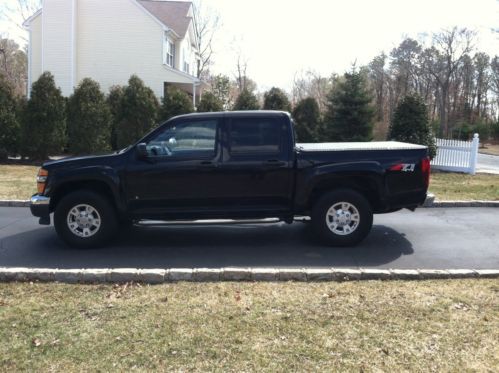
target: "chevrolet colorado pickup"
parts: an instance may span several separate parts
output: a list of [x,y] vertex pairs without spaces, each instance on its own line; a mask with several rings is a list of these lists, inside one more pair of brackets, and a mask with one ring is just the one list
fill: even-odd
[[428,151],[425,146],[396,142],[296,144],[292,119],[288,113],[272,111],[191,114],[172,118],[129,147],[111,155],[78,157],[45,162],[37,175],[38,193],[32,196],[30,207],[33,215],[40,218],[40,224],[50,225],[50,213],[54,214],[54,226],[59,236],[69,245],[84,248],[103,245],[116,234],[121,225],[155,222],[213,219],[253,219],[276,218],[291,224],[296,216],[308,216],[317,234],[331,246],[352,246],[363,240],[371,230],[374,213],[392,212],[405,208],[413,210],[425,201],[430,173]]

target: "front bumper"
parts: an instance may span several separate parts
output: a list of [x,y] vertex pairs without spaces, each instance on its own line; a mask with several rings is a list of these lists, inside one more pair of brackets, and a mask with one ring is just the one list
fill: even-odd
[[33,216],[40,218],[39,223],[43,225],[50,225],[50,198],[48,197],[36,194],[31,197],[30,202],[30,209]]

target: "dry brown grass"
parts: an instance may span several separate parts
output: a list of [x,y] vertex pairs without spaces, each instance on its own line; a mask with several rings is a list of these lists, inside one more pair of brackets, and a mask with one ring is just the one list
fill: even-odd
[[456,280],[451,281],[327,283],[184,283],[155,286],[74,286],[58,284],[0,284],[0,371],[152,371],[345,371],[495,371],[499,365],[499,282],[495,280]]
[[448,200],[490,200],[495,201],[499,200],[499,175],[483,174],[470,175],[457,173],[435,172],[431,175],[430,187],[429,190],[436,195],[436,198],[443,201]]
[[35,166],[21,165],[0,165],[0,199],[16,199],[25,200],[30,198],[36,191],[36,175],[39,168]]
[[479,148],[479,153],[499,156],[499,144],[494,144],[488,143],[486,144],[485,144]]

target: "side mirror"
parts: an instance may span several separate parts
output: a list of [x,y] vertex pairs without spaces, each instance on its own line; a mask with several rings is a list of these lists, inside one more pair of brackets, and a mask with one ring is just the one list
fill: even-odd
[[148,157],[147,144],[145,143],[139,143],[138,145],[137,143],[136,149],[137,155],[139,159],[145,159]]

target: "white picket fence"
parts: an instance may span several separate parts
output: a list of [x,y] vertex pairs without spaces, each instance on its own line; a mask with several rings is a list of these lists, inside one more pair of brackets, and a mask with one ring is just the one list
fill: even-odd
[[437,156],[431,161],[432,168],[441,170],[468,173],[473,175],[475,174],[479,144],[479,135],[475,134],[472,141],[466,141],[443,139],[436,139],[437,151]]

